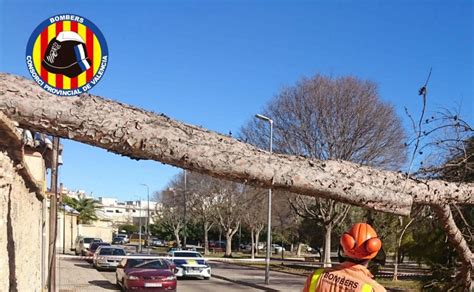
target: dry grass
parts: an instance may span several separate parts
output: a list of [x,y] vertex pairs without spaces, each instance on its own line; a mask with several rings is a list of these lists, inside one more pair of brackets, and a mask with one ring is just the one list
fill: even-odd
[[387,279],[376,279],[378,283],[379,283],[383,286],[389,291],[408,291],[410,292],[421,291],[422,285],[423,284],[419,281],[411,280],[404,280],[394,281]]

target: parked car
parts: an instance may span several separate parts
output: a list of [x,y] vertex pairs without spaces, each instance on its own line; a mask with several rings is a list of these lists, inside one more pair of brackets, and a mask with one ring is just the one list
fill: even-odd
[[80,240],[83,239],[83,236],[77,236],[75,240],[74,245],[74,246],[70,249],[74,251],[76,255],[80,254],[78,252],[78,248]]
[[274,252],[278,254],[283,253],[281,252],[286,251],[285,248],[277,244],[272,244],[272,252]]
[[125,291],[138,289],[137,290],[152,288],[156,289],[155,291],[159,291],[163,290],[170,291],[176,291],[177,285],[177,279],[174,273],[175,265],[166,260],[153,258],[148,259],[146,258],[125,258],[118,264],[116,271],[116,284],[121,287]]
[[150,245],[156,247],[162,247],[166,246],[164,241],[157,238],[151,238],[151,240]]
[[172,248],[168,248],[168,253],[175,251],[180,251],[183,249],[180,247],[170,247]]
[[110,269],[114,270],[122,259],[123,256],[126,256],[126,252],[122,247],[114,246],[99,246],[94,254],[93,259],[93,265],[97,270],[106,269]]
[[102,239],[93,237],[79,237],[76,239],[75,250],[75,254],[78,255],[80,254],[84,256],[85,255],[86,255],[89,249],[90,244],[93,242],[102,242]]
[[226,242],[224,241],[209,241],[209,248],[223,248],[223,250],[226,246]]
[[122,245],[126,244],[126,242],[124,238],[122,237],[114,237],[112,241],[112,244],[117,245]]
[[123,245],[122,248],[126,251],[127,255],[133,254],[138,252],[139,250],[139,246],[134,244],[125,244],[127,245]]
[[174,251],[169,251],[168,255],[176,266],[175,273],[176,277],[201,277],[205,279],[211,279],[211,268],[209,264],[205,260],[199,252],[193,251],[176,250]]
[[137,233],[136,234],[132,234],[130,237],[129,243],[134,244],[140,244],[140,237],[141,239],[141,244],[144,245],[146,244],[145,239],[146,235],[142,234],[141,235]]
[[251,251],[251,244],[245,244],[239,248],[242,250],[245,251]]
[[322,254],[322,249],[318,247],[314,248],[308,245],[306,248],[306,251],[312,254],[319,254],[320,257]]
[[[110,246],[110,243],[102,242],[92,242],[89,247],[89,248],[87,252],[87,256],[92,257],[93,257],[94,254],[98,247],[103,246]],[[93,262],[92,258],[88,258],[87,260],[90,264],[91,263]]]
[[[256,244],[254,245],[254,249],[262,250],[265,249],[266,244],[262,242],[261,241],[258,245]],[[242,250],[247,251],[251,251],[251,243],[247,243],[249,244],[244,244],[241,248]]]
[[129,242],[129,238],[127,234],[117,234],[114,238],[114,239],[117,238],[121,238],[123,240],[123,244],[127,243]]

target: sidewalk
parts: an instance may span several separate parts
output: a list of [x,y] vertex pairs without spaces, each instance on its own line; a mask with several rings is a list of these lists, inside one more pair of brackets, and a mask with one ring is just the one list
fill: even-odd
[[261,269],[214,261],[211,261],[212,265],[212,276],[216,278],[232,282],[238,284],[254,288],[261,291],[302,291],[305,283],[306,277],[274,271],[270,271],[270,285],[265,285],[264,282],[265,271]]
[[57,272],[59,292],[97,291],[118,291],[117,287],[111,283],[100,273],[84,260],[67,258],[64,258],[58,255]]

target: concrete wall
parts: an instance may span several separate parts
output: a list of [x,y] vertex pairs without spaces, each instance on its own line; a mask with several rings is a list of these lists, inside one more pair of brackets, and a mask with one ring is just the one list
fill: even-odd
[[[58,220],[57,224],[58,228],[57,233],[57,238],[56,245],[58,253],[63,253],[64,250],[68,254],[74,246],[75,240],[78,234],[77,216],[66,212],[65,216],[63,211],[58,212]],[[65,247],[63,250],[63,244]]]
[[78,227],[78,231],[79,235],[86,237],[95,237],[100,238],[105,242],[111,242],[114,229],[112,226],[111,222],[98,220],[91,224],[79,224]]
[[46,256],[42,253],[42,217],[42,201],[38,199],[35,193],[25,185],[24,177],[20,175],[14,167],[14,164],[9,155],[0,146],[0,280],[0,291],[41,291],[42,285],[42,256]]
[[27,165],[30,172],[33,177],[39,184],[41,184],[43,192],[46,192],[46,172],[45,163],[41,153],[38,152],[30,149],[25,149],[24,152],[24,160]]

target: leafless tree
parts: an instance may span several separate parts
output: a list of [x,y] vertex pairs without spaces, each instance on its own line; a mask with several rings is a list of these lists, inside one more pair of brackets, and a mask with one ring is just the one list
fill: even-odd
[[[428,177],[444,179],[451,182],[463,183],[474,182],[474,129],[460,116],[459,112],[445,109],[434,113],[429,117],[419,122],[414,128],[418,130],[418,136],[410,142],[414,144],[414,153],[422,157],[421,166],[413,175],[424,178]],[[448,240],[456,250],[461,263],[460,268],[453,286],[466,290],[471,288],[473,261],[471,249],[474,245],[472,207],[464,207],[453,204],[435,205],[431,206],[446,233]],[[426,85],[420,91],[426,104],[427,89]]]
[[223,180],[215,180],[214,187],[214,198],[215,202],[213,210],[216,222],[224,233],[226,240],[226,248],[224,256],[227,257],[232,257],[232,238],[238,230],[242,220],[243,211],[246,206],[243,204],[244,200],[245,185]]
[[[339,159],[389,169],[397,169],[405,160],[404,133],[400,121],[391,105],[381,100],[377,92],[377,87],[374,83],[351,77],[334,78],[317,75],[311,78],[304,78],[294,86],[283,89],[267,106],[263,112],[274,120],[274,138],[275,152],[302,156],[324,160],[332,160]],[[301,216],[312,218],[324,226],[325,233],[324,264],[330,265],[331,230],[343,220],[349,211],[349,206],[332,200],[302,196],[297,196],[291,202],[294,210]],[[241,138],[257,146],[268,145],[269,133],[260,122],[253,120],[241,129]]]
[[215,187],[216,179],[206,175],[192,172],[188,172],[187,179],[187,197],[190,213],[190,214],[196,221],[202,225],[204,236],[204,252],[207,256],[209,252],[209,246],[208,233],[215,223],[214,210],[214,205],[216,204],[215,193]]
[[[289,206],[289,198],[294,196],[294,194],[286,192],[279,191],[275,191],[272,201],[272,223],[273,229],[275,234],[278,234],[282,241],[282,247],[284,242],[291,243],[291,250],[293,253],[293,245],[297,240],[299,251],[298,256],[302,255],[301,254],[301,248],[299,234],[299,229],[301,222],[301,217],[296,214]],[[282,257],[285,255],[282,253]]]
[[[412,148],[411,157],[405,181],[402,185],[404,190],[411,177],[424,178],[428,177],[437,178],[464,183],[474,180],[472,168],[474,154],[473,143],[474,131],[470,125],[460,117],[459,113],[453,114],[449,109],[427,115],[427,101],[428,85],[431,75],[431,69],[425,83],[419,90],[418,94],[422,99],[422,110],[417,122],[405,107],[405,110],[412,124],[413,135],[405,145]],[[455,286],[464,290],[471,288],[471,277],[473,265],[472,253],[467,242],[472,241],[471,225],[466,221],[459,207],[453,205],[462,219],[459,223],[468,230],[469,234],[465,239],[456,223],[449,205],[432,204],[431,208],[436,213],[449,240],[459,254],[461,262],[461,270],[458,276],[460,280]],[[393,280],[397,280],[398,272],[398,257],[402,239],[407,229],[415,219],[416,215],[406,220],[399,216],[401,230],[397,229],[398,242],[396,250]],[[415,163],[417,157],[421,161],[419,169],[412,174],[412,170],[416,168]],[[428,208],[417,206],[412,213],[418,213]],[[423,155],[426,151],[429,155]]]
[[242,211],[242,219],[243,223],[249,228],[251,237],[251,257],[253,260],[257,254],[258,256],[259,249],[258,249],[260,237],[261,232],[266,225],[266,200],[267,190],[265,189],[247,186],[244,194],[244,198],[243,203],[247,206]]
[[155,222],[159,222],[161,224],[170,231],[173,235],[177,246],[181,246],[180,235],[184,226],[183,205],[183,198],[182,194],[177,192],[177,190],[171,187],[177,180],[173,180],[166,189],[155,195],[156,198],[158,198],[162,205],[160,210],[156,210],[157,216],[156,214]]

